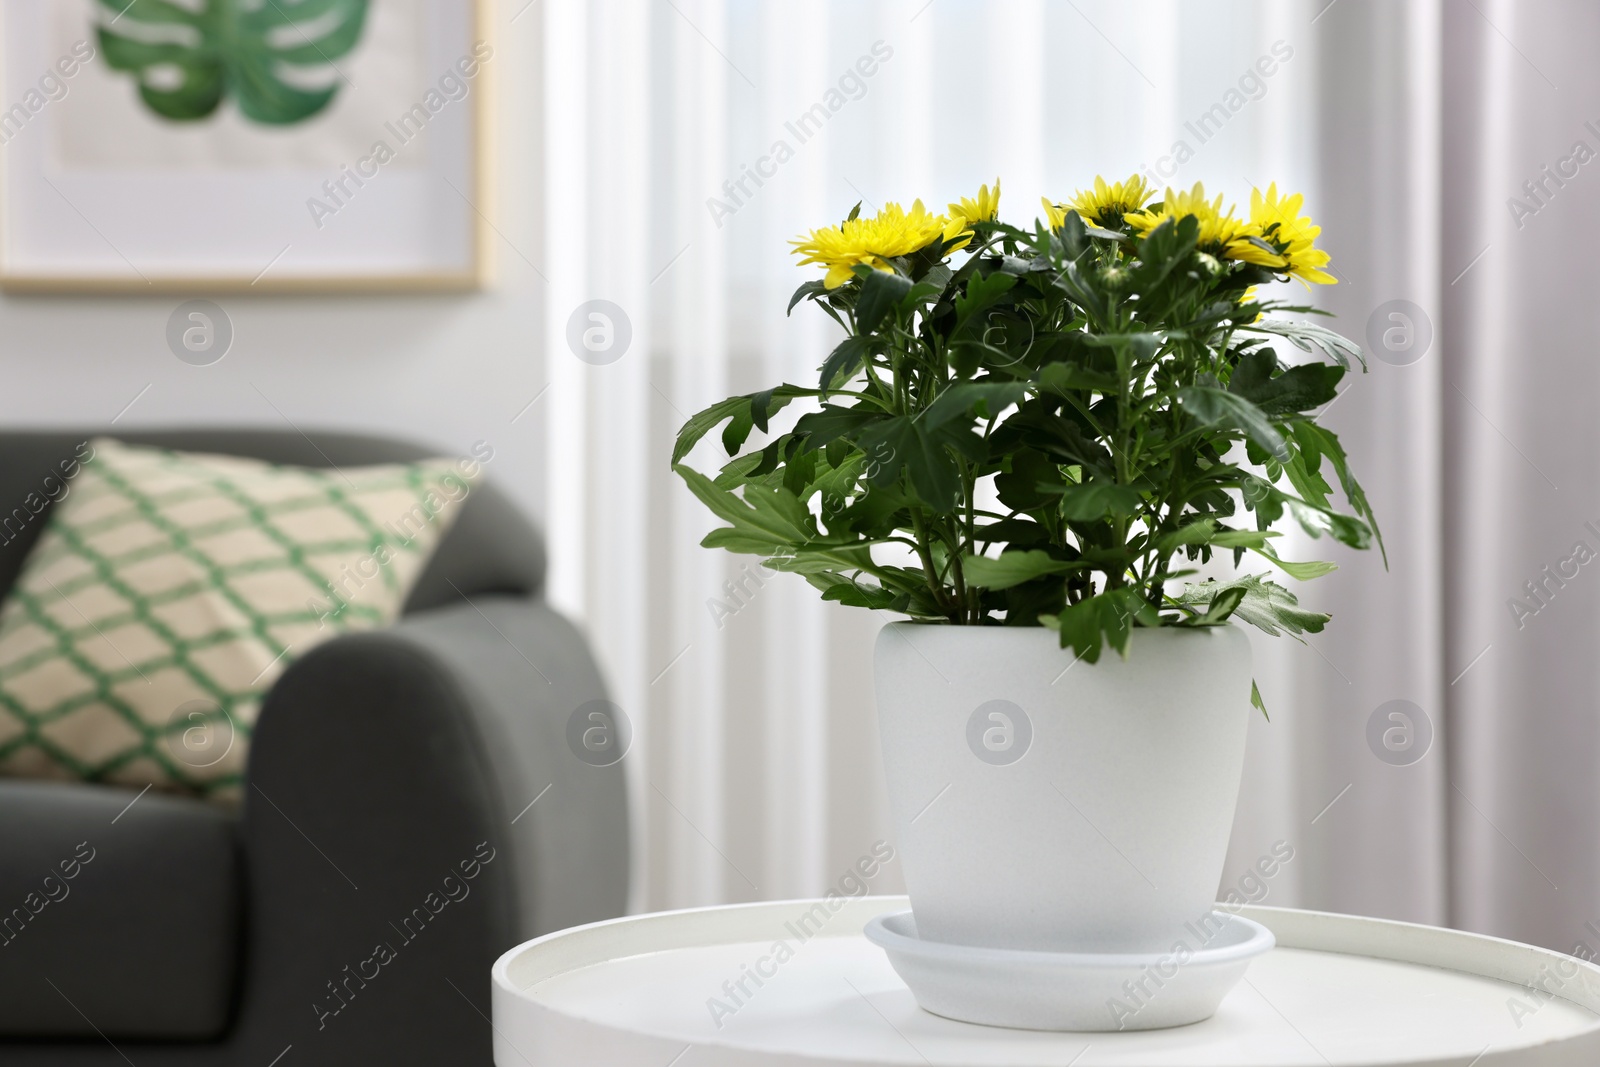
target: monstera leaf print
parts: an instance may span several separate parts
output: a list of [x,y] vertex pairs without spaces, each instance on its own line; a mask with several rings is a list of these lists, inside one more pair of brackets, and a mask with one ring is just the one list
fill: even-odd
[[112,13],[97,30],[102,51],[111,68],[135,74],[142,99],[154,112],[171,120],[188,121],[208,117],[230,93],[245,116],[262,124],[289,125],[322,111],[338,92],[338,81],[322,89],[296,86],[296,72],[334,72],[334,64],[356,46],[363,28],[368,0],[200,0],[183,5],[172,0],[99,0],[101,7]]

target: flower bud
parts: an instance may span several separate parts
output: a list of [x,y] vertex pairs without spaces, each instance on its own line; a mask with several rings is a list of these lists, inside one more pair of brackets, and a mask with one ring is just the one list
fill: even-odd
[[1131,282],[1132,274],[1127,268],[1119,264],[1107,264],[1099,269],[1097,276],[1102,286],[1109,290],[1116,291],[1123,289]]

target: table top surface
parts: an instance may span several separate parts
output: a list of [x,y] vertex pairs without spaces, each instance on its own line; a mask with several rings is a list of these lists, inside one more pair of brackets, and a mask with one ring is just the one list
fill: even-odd
[[[1149,1032],[1058,1034],[1002,1030],[950,1021],[922,1011],[881,951],[859,935],[869,917],[908,906],[904,897],[847,900],[815,936],[798,938],[796,922],[815,902],[785,902],[642,916],[551,935],[508,953],[495,968],[498,1064],[588,1062],[683,1067],[747,1064],[1044,1065],[1082,1067],[1157,1067],[1424,1064],[1526,1065],[1600,1063],[1600,968],[1545,950],[1460,932],[1359,918],[1271,908],[1245,908],[1241,913],[1273,928],[1280,946],[1255,961],[1212,1019],[1192,1026]],[[1530,995],[1522,986],[1539,982],[1555,996]],[[757,967],[771,978],[748,978]]]

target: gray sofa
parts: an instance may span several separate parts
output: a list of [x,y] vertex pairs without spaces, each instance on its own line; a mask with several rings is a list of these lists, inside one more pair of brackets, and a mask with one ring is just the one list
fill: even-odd
[[[622,766],[593,767],[568,749],[566,723],[576,708],[605,694],[584,638],[539,598],[545,565],[538,537],[509,501],[488,485],[475,488],[393,628],[328,641],[289,666],[265,702],[250,749],[245,802],[237,816],[190,798],[136,793],[108,786],[0,780],[0,1062],[9,1065],[217,1065],[490,1064],[489,969],[499,953],[539,933],[620,914],[626,902],[628,841]],[[412,460],[432,453],[398,442],[324,433],[183,431],[116,434],[121,440],[320,467]],[[41,480],[74,452],[84,434],[0,433],[0,590],[8,590],[49,515],[38,506]]]

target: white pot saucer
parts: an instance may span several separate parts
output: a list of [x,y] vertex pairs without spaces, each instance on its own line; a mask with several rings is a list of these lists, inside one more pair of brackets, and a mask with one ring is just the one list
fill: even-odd
[[1059,1031],[1145,1030],[1185,1025],[1209,1018],[1255,958],[1275,946],[1274,934],[1257,922],[1217,910],[1207,924],[1187,924],[1168,952],[1136,954],[1070,953],[984,948],[919,940],[911,910],[873,917],[864,928],[865,937],[885,950],[891,963],[923,1009],[954,1020],[1015,1029]]

